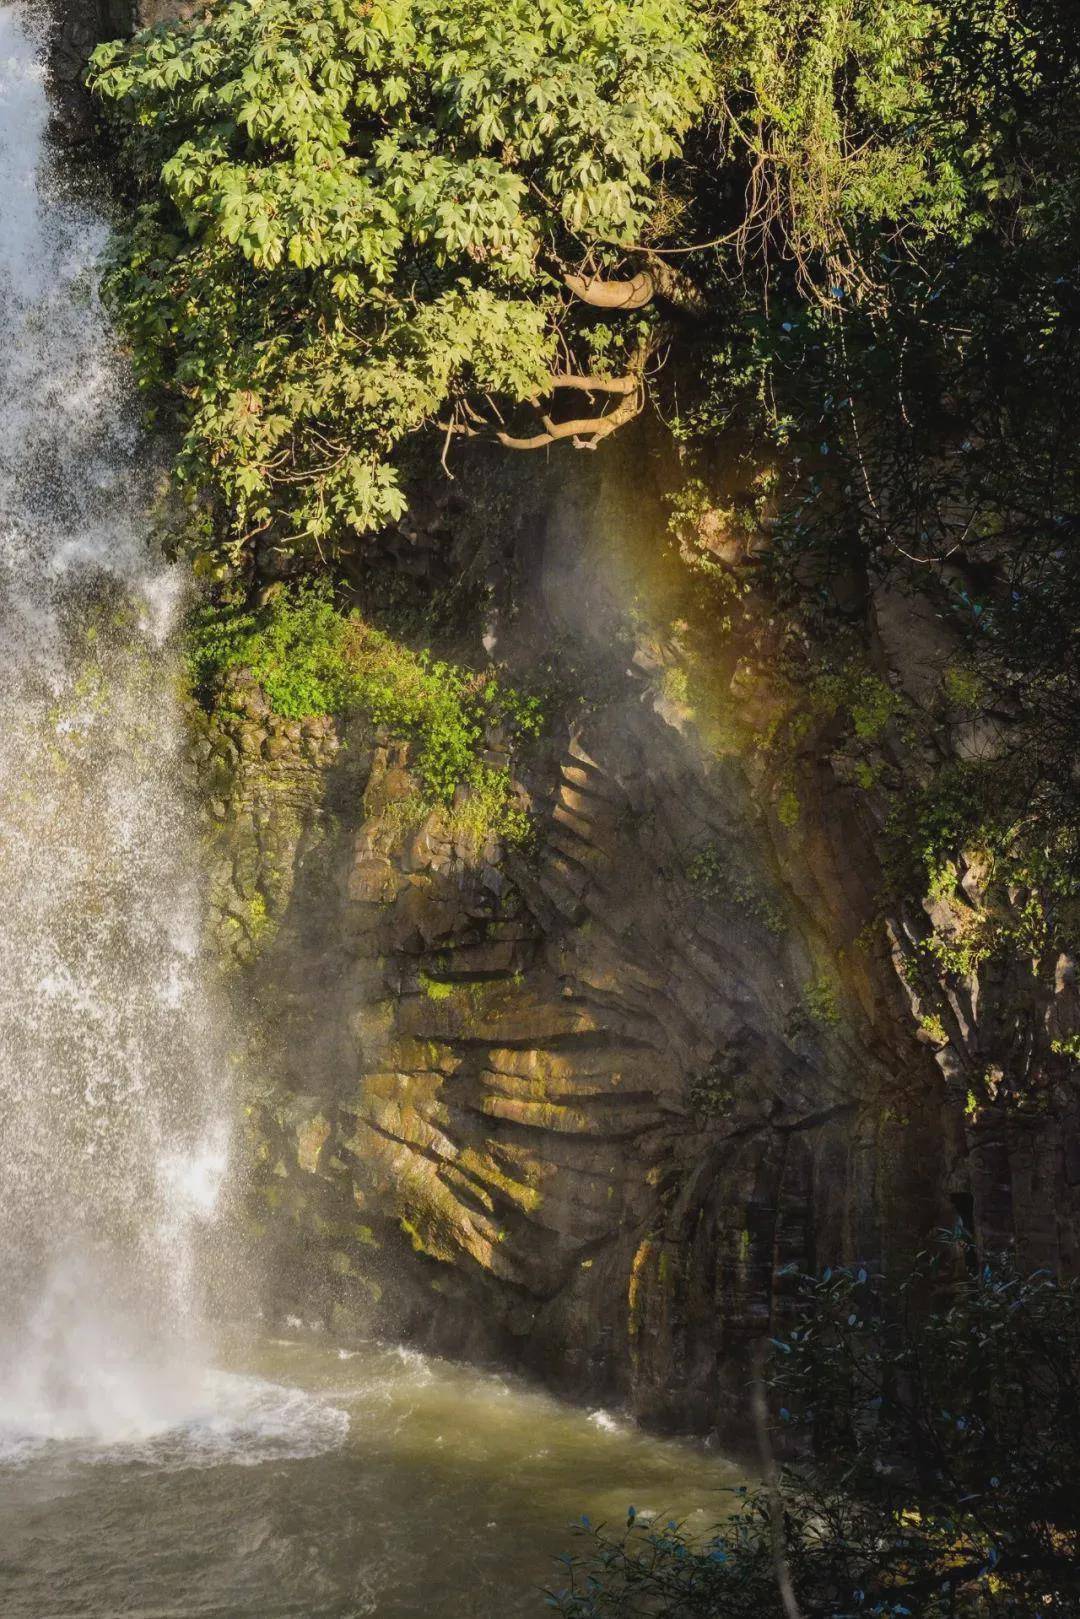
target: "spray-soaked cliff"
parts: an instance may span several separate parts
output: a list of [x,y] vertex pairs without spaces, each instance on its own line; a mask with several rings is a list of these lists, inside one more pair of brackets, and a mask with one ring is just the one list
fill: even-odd
[[[844,695],[787,687],[769,665],[766,604],[758,652],[682,620],[684,564],[666,538],[666,513],[632,452],[605,471],[535,484],[481,550],[496,582],[476,625],[518,678],[548,681],[550,727],[520,771],[536,826],[526,850],[456,840],[443,811],[402,829],[417,786],[408,748],[364,719],[280,721],[256,686],[240,684],[195,735],[192,769],[207,795],[220,946],[240,995],[258,1007],[252,1223],[268,1261],[268,1303],[348,1333],[377,1329],[530,1367],[576,1392],[616,1392],[653,1421],[725,1425],[742,1421],[745,1356],[754,1339],[783,1330],[792,1273],[846,1260],[874,1260],[899,1275],[936,1230],[960,1225],[989,1250],[1016,1244],[1024,1263],[1071,1267],[1075,1257],[1077,1178],[1072,1091],[1052,1079],[1032,1107],[972,1108],[973,1076],[1026,1041],[1030,1074],[1061,1070],[1050,1047],[1072,1016],[1069,958],[945,975],[918,942],[951,935],[963,917],[898,895],[890,875],[886,793],[867,783],[890,771],[917,782],[921,750],[953,747],[940,684],[948,647],[910,605],[881,593],[870,620],[866,661]],[[474,526],[451,506],[401,542],[429,600],[477,563]],[[984,902],[975,871],[965,879],[971,909]],[[844,704],[862,704],[857,732]]]

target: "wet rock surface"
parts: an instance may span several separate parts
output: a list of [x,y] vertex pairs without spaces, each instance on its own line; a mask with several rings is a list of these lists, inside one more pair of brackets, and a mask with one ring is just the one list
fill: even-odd
[[[250,1124],[257,1167],[249,1201],[269,1262],[267,1307],[327,1322],[337,1333],[391,1331],[456,1354],[509,1359],[582,1396],[622,1399],[652,1423],[685,1427],[739,1427],[750,1345],[783,1328],[796,1270],[863,1258],[900,1269],[937,1229],[962,1220],[987,1244],[1016,1243],[1031,1263],[1073,1264],[1078,1197],[1070,1083],[1045,1079],[1036,1106],[969,1108],[969,1071],[1016,1064],[1017,1028],[1068,1022],[1076,992],[1071,962],[1016,968],[1012,984],[939,979],[913,988],[913,938],[945,924],[917,907],[883,914],[874,798],[845,780],[844,761],[813,753],[799,764],[797,825],[753,755],[705,747],[684,704],[671,699],[663,640],[615,635],[620,586],[598,548],[612,519],[610,490],[591,507],[577,493],[556,504],[516,573],[518,646],[569,637],[607,650],[600,699],[556,728],[530,769],[537,837],[527,852],[454,843],[438,810],[417,821],[408,749],[355,720],[338,732],[326,720],[284,725],[249,690],[196,747],[216,845],[218,940],[231,954],[259,1036]],[[736,695],[757,726],[769,723],[769,692],[743,674]],[[1046,1030],[1026,1043],[1028,1068],[1052,1071]]]
[[45,9],[49,27],[48,62],[54,133],[65,144],[78,145],[90,139],[95,129],[94,113],[84,85],[84,77],[91,54],[99,42],[129,34],[136,22],[135,0],[49,0]]

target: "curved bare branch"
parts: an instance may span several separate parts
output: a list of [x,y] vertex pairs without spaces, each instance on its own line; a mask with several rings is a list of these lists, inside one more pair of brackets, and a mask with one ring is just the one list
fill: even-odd
[[645,307],[655,296],[694,314],[701,314],[705,307],[705,300],[700,290],[685,273],[654,255],[649,255],[648,266],[629,279],[606,279],[598,276],[564,275],[564,283],[573,295],[593,307],[610,310],[635,310]]
[[[546,394],[552,396],[563,390],[618,397],[619,401],[610,411],[556,422],[548,412],[541,412],[542,432],[524,436],[493,428],[466,402],[462,402],[451,420],[438,423],[445,434],[444,458],[453,436],[490,437],[504,447],[518,452],[542,449],[562,440],[571,440],[578,449],[594,449],[601,441],[640,413],[647,397],[644,374],[649,352],[648,344],[641,344],[630,359],[630,370],[616,377],[572,372],[552,373],[547,380]],[[539,409],[539,399],[533,403]]]
[[644,391],[639,377],[633,377],[633,390],[628,390],[619,404],[610,412],[590,417],[576,418],[555,422],[548,414],[542,415],[543,433],[521,438],[502,432],[496,434],[497,441],[506,448],[522,451],[541,449],[561,440],[570,439],[578,449],[595,449],[601,441],[640,413],[644,403]]
[[551,375],[549,389],[553,392],[558,389],[574,389],[591,393],[630,394],[640,387],[640,376],[635,372],[619,376],[613,377],[573,374]]
[[569,290],[582,301],[593,307],[612,310],[635,310],[643,307],[651,301],[656,291],[654,278],[648,271],[642,271],[629,280],[608,280],[598,277],[587,278],[579,275],[565,275],[564,281]]

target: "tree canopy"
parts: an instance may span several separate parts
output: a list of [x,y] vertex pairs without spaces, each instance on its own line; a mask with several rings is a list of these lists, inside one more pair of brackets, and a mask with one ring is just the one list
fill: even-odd
[[[702,22],[686,0],[478,0],[447,5],[435,0],[233,0],[193,26],[171,25],[97,51],[91,82],[125,127],[143,194],[131,226],[120,234],[108,292],[132,340],[140,381],[176,400],[184,436],[176,468],[182,485],[208,498],[235,554],[252,535],[273,528],[283,545],[322,551],[400,516],[405,505],[393,456],[404,439],[433,424],[447,437],[484,430],[528,447],[559,435],[543,402],[561,387],[579,397],[589,376],[623,418],[638,406],[648,337],[637,318],[613,330],[596,317],[587,290],[613,252],[648,232],[660,172],[703,107],[709,79]],[[506,415],[532,401],[523,434],[508,431]],[[591,404],[576,437],[606,433]]]
[[125,135],[134,200],[107,285],[142,382],[179,428],[176,482],[195,510],[201,563],[213,573],[249,566],[257,544],[318,564],[403,514],[403,456],[421,445],[433,465],[475,436],[527,451],[565,442],[592,449],[638,414],[651,391],[690,465],[724,451],[773,470],[742,518],[769,538],[753,550],[790,614],[841,624],[865,613],[872,580],[888,574],[923,592],[970,643],[990,708],[1039,720],[1010,732],[1011,760],[995,786],[1003,826],[1062,827],[1074,862],[1080,845],[1075,783],[1080,458],[1070,412],[1080,386],[1080,58],[1069,0],[375,0],[218,0],[198,22],[167,25],[97,52],[91,82]]

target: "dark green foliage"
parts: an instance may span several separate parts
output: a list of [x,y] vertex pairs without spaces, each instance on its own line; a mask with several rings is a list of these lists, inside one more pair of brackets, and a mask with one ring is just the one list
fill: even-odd
[[[735,239],[702,264],[719,318],[692,403],[676,423],[683,436],[704,441],[732,422],[756,423],[750,457],[771,457],[780,474],[765,503],[772,543],[766,564],[780,597],[818,640],[861,620],[876,580],[927,596],[967,651],[969,715],[1007,728],[1006,796],[1026,839],[1058,860],[1073,858],[1080,815],[1072,765],[1080,740],[1076,633],[1080,599],[1080,446],[1071,421],[1080,382],[1080,73],[1075,7],[1066,0],[864,0],[769,8],[748,1],[719,7],[743,32],[728,42],[719,85],[730,116],[727,153],[739,171],[758,164],[749,209],[731,219]],[[702,192],[698,228],[711,235],[723,199]]]
[[[941,767],[923,788],[902,788],[892,795],[892,809],[885,828],[886,873],[894,898],[906,893],[922,894],[951,912],[953,927],[930,934],[923,948],[946,972],[967,976],[988,959],[1052,960],[1060,951],[1071,951],[1080,921],[1080,860],[1076,846],[1077,828],[1063,812],[1047,827],[1045,804],[1031,798],[1023,758],[1000,760],[957,762]],[[959,881],[965,865],[977,870],[977,891],[965,890]]]
[[784,1580],[803,1619],[909,1616],[913,1619],[1034,1619],[1034,1615],[1075,1616],[1080,1599],[1080,1292],[1041,1273],[1024,1279],[1008,1267],[987,1267],[950,1284],[947,1266],[922,1264],[907,1285],[891,1293],[860,1269],[829,1272],[807,1287],[797,1325],[773,1350],[771,1374],[777,1446],[813,1439],[819,1460],[782,1468],[776,1486],[741,1491],[731,1517],[702,1542],[676,1523],[641,1525],[632,1509],[625,1533],[586,1527],[587,1554],[568,1561],[569,1586],[551,1595],[551,1606],[570,1619],[648,1615],[666,1619],[791,1619],[780,1590]]

